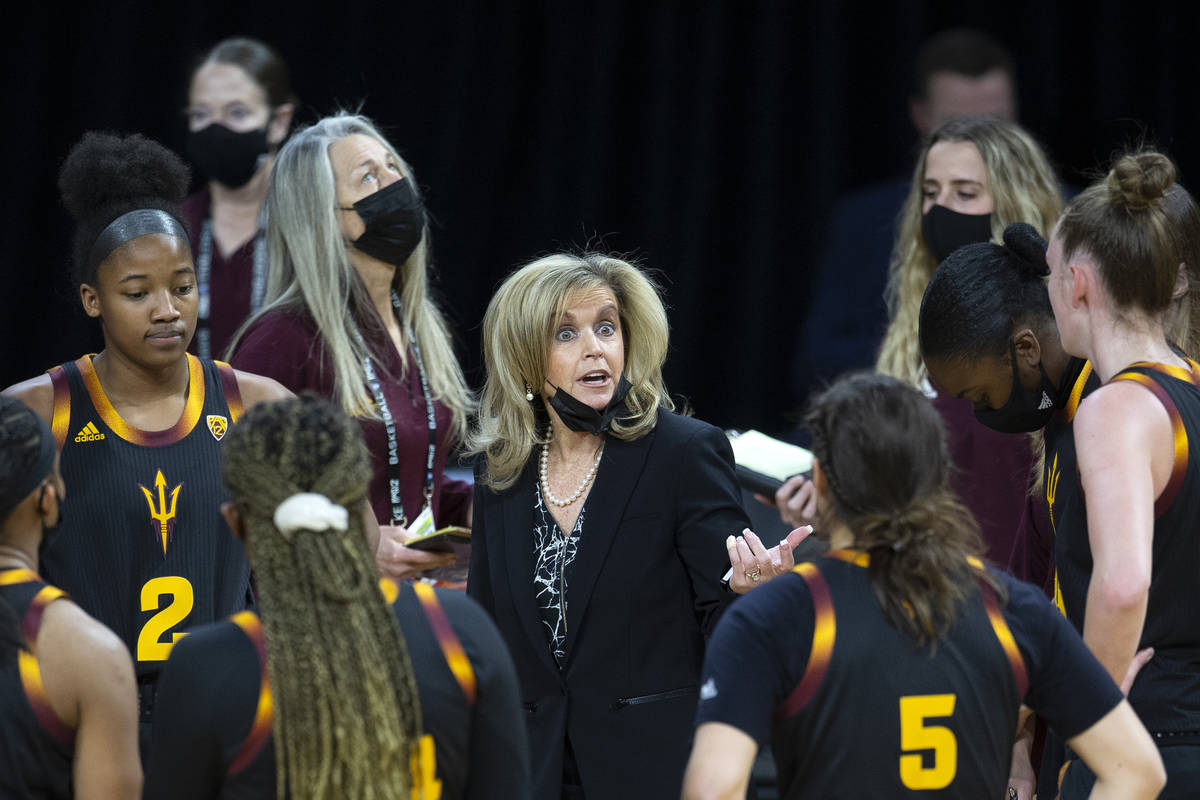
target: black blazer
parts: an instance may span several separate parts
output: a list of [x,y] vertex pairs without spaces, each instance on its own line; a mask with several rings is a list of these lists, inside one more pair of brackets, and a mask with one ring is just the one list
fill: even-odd
[[634,442],[609,437],[587,502],[587,512],[568,589],[566,656],[562,671],[556,666],[535,600],[533,538],[537,450],[514,486],[498,494],[477,483],[468,591],[492,614],[513,655],[527,716],[536,799],[560,799],[564,741],[569,737],[588,798],[678,798],[690,746],[706,637],[734,595],[719,582],[729,565],[725,541],[748,525],[734,475],[732,449],[721,430],[697,420],[661,410],[655,430]]

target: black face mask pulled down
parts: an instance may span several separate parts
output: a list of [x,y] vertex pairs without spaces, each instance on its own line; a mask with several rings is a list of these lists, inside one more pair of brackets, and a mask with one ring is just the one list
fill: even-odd
[[1058,389],[1051,381],[1040,361],[1038,365],[1041,375],[1039,386],[1033,391],[1026,389],[1019,380],[1014,341],[1011,345],[1013,378],[1011,393],[1005,405],[999,409],[975,412],[976,419],[985,426],[1003,433],[1027,433],[1041,429],[1048,423],[1058,406]]
[[921,230],[925,242],[937,262],[940,263],[956,250],[965,245],[989,241],[991,237],[991,214],[974,215],[961,213],[940,205],[934,205],[922,217]]
[[426,223],[426,213],[423,203],[408,178],[403,178],[354,203],[353,208],[360,216],[365,226],[364,233],[352,243],[355,248],[368,255],[397,267],[405,263],[420,242]]
[[239,133],[217,123],[212,123],[202,129],[189,133],[187,143],[187,150],[192,160],[203,173],[213,180],[230,188],[236,188],[246,185],[254,175],[268,151],[267,128]]
[[619,380],[615,392],[603,411],[599,411],[577,399],[564,390],[552,384],[557,392],[548,399],[548,403],[557,413],[561,421],[572,431],[599,435],[610,430],[612,425],[626,410],[625,399],[632,387],[630,382],[622,375]]

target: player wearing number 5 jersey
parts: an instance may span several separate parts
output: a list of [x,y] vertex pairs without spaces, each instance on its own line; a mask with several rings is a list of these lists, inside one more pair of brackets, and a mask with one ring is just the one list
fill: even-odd
[[948,488],[949,464],[944,432],[936,411],[917,390],[885,376],[858,375],[839,382],[817,399],[808,420],[813,436],[820,533],[835,549],[737,602],[719,623],[706,655],[694,748],[685,781],[685,798],[742,798],[757,748],[770,741],[779,767],[781,798],[894,797],[917,791],[948,798],[1004,797],[1019,709],[1026,702],[1057,731],[1098,775],[1095,797],[1151,798],[1165,783],[1162,762],[1149,736],[1116,686],[1070,626],[1038,589],[986,568],[976,557],[982,547],[974,520]]
[[141,136],[86,135],[71,152],[59,176],[63,200],[77,220],[75,255],[84,312],[100,321],[105,345],[101,354],[81,358],[7,390],[49,423],[59,446],[62,472],[72,489],[60,535],[42,551],[43,576],[124,639],[136,664],[143,738],[153,718],[154,680],[172,645],[192,626],[220,619],[247,606],[249,565],[221,518],[220,442],[243,408],[259,400],[288,395],[277,383],[191,357],[185,352],[198,316],[193,261],[177,205],[187,188],[187,167],[168,149]]

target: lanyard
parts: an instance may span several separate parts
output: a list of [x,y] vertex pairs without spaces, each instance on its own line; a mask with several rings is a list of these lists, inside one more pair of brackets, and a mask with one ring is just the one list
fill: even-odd
[[[205,219],[202,225],[196,264],[198,303],[198,313],[196,333],[197,353],[201,358],[212,358],[210,325],[211,297],[210,287],[213,250],[213,240],[211,220]],[[260,213],[258,229],[255,234],[251,283],[251,313],[257,312],[262,305],[265,293],[266,269],[266,240],[262,216]]]
[[[408,519],[404,511],[401,494],[398,443],[395,421],[378,375],[368,352],[362,361],[368,387],[378,408],[385,427],[388,454],[387,467],[391,511],[390,524],[407,527]],[[429,437],[423,492],[424,502],[423,509],[430,506],[433,492],[437,429],[435,409],[419,345],[410,327],[406,332],[417,367],[425,402]],[[401,309],[399,296],[393,288],[391,295],[393,309],[399,320]],[[355,337],[366,350],[366,344],[360,332],[355,330]]]

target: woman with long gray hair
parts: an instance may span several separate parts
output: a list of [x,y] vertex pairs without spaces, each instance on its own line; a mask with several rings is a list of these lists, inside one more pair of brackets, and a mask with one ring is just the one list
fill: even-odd
[[308,388],[333,400],[361,423],[374,468],[368,497],[382,530],[376,555],[382,572],[400,578],[447,563],[451,557],[421,552],[402,546],[414,521],[428,510],[439,524],[469,524],[472,492],[468,484],[444,478],[443,470],[448,450],[463,434],[474,403],[456,359],[445,319],[428,291],[429,237],[424,205],[411,168],[369,120],[361,116],[330,116],[295,134],[281,150],[271,175],[267,198],[269,266],[265,306],[233,339],[231,361],[246,369],[256,368],[297,392]]

